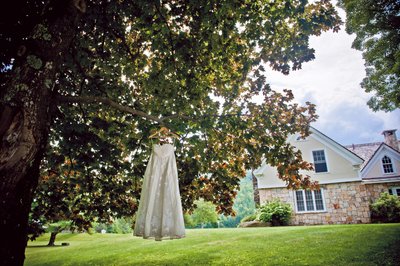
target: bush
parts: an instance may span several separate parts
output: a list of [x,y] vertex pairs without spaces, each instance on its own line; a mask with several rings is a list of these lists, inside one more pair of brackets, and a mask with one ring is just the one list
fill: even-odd
[[100,233],[104,230],[108,233],[113,233],[122,234],[131,233],[133,228],[132,227],[133,221],[134,223],[134,218],[130,217],[127,217],[123,218],[116,218],[110,223],[93,223],[93,227],[95,232]]
[[256,214],[252,214],[252,215],[245,216],[241,221],[241,223],[253,221],[257,219],[257,215]]
[[290,204],[282,202],[277,199],[275,199],[271,201],[264,204],[260,206],[257,219],[263,222],[270,222],[272,226],[281,225],[288,225],[291,218],[292,213],[292,209]]
[[385,192],[381,193],[380,197],[370,206],[371,208],[371,221],[374,222],[400,222],[400,199],[396,196],[388,194],[390,193]]
[[190,228],[195,226],[195,225],[192,218],[188,213],[184,213],[184,215],[183,215],[185,227],[186,227]]
[[133,232],[132,231],[132,218],[129,217],[125,218],[118,218],[114,220],[113,221],[110,225],[109,223],[106,230],[108,231],[106,232],[109,233],[125,234]]
[[107,225],[104,223],[99,223],[95,222],[92,224],[94,229],[96,233],[101,233],[103,229],[104,230],[107,230]]

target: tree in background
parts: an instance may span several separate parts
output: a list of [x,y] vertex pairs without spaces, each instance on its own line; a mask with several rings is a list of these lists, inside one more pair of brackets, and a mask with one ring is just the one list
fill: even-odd
[[100,223],[94,222],[93,225],[93,229],[98,233],[105,233],[103,232],[110,233],[123,234],[132,233],[133,229],[132,227],[133,225],[133,218],[131,217],[124,217],[122,218],[118,218],[114,219],[113,218],[111,223]]
[[49,223],[48,222],[46,231],[50,233],[50,237],[49,241],[48,246],[55,246],[55,242],[57,234],[63,232],[61,231],[73,229],[73,227],[71,223],[71,221],[59,221],[54,223]]
[[396,0],[340,0],[339,5],[345,9],[347,15],[346,26],[346,31],[350,34],[356,33],[356,37],[353,42],[352,47],[363,52],[363,57],[365,61],[366,71],[366,75],[361,84],[366,92],[374,92],[375,94],[368,102],[369,107],[375,111],[381,110],[386,111],[391,111],[400,107],[400,1]]
[[[185,209],[191,209],[195,200],[201,197],[214,203],[220,213],[230,213],[240,178],[245,175],[245,169],[257,168],[264,157],[269,164],[277,167],[281,178],[292,188],[313,186],[309,178],[300,175],[299,170],[311,167],[292,146],[285,143],[288,135],[299,131],[303,136],[309,134],[309,123],[316,119],[315,108],[310,102],[303,106],[296,104],[290,91],[278,94],[267,85],[263,65],[268,64],[275,70],[287,74],[314,58],[314,50],[309,47],[309,37],[330,29],[337,30],[341,20],[329,1],[317,1],[309,4],[305,1],[151,1],[56,0],[30,1],[15,0],[2,7],[0,17],[0,211],[0,257],[5,265],[23,265],[27,236],[27,224],[34,191],[38,184],[41,161],[66,156],[72,163],[73,171],[81,173],[89,184],[97,178],[113,187],[113,176],[122,176],[123,180],[132,179],[134,184],[140,183],[151,148],[148,138],[150,131],[163,125],[180,134],[181,138],[176,146],[182,201]],[[252,100],[258,94],[263,103],[256,104]],[[97,193],[93,190],[80,193]],[[136,185],[136,194],[141,188]],[[91,189],[90,185],[80,185]]]
[[203,229],[206,224],[214,224],[214,225],[218,223],[218,215],[216,211],[215,212],[215,207],[211,202],[207,202],[202,199],[195,201],[196,207],[191,215],[190,215],[193,227],[194,226],[199,226]]
[[230,216],[220,215],[220,222],[221,226],[226,227],[237,227],[242,219],[247,216],[254,214],[256,210],[253,194],[253,188],[251,172],[247,172],[247,176],[240,181],[240,189],[237,194],[237,196],[234,202],[233,208],[235,212],[235,216]]

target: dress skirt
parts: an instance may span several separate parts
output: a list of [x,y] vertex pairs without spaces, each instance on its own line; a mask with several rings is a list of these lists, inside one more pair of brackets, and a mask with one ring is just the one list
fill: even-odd
[[161,145],[157,144],[153,146],[153,150],[145,172],[141,194],[134,230],[134,235],[146,238],[153,238],[156,240],[181,238],[185,236],[185,230],[178,180],[177,169],[174,151],[174,146],[170,144],[165,144]]

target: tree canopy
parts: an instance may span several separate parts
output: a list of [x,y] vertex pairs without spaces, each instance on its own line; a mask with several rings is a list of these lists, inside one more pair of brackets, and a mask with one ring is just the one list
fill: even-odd
[[400,2],[397,0],[381,0],[377,1],[373,0],[340,0],[339,5],[344,8],[347,14],[346,27],[346,31],[350,34],[357,34],[352,47],[363,52],[363,57],[365,61],[366,75],[361,84],[366,92],[373,92],[374,95],[368,102],[369,107],[375,111],[381,110],[386,111],[391,111],[400,107]]
[[[241,177],[245,176],[245,170],[259,166],[263,157],[270,164],[278,167],[279,176],[292,188],[313,186],[309,178],[299,174],[299,170],[312,168],[310,164],[302,160],[301,153],[286,143],[288,135],[299,131],[303,136],[309,134],[309,124],[316,119],[314,104],[308,103],[302,106],[294,102],[291,91],[277,92],[271,89],[264,72],[265,64],[286,75],[314,58],[314,50],[309,47],[309,37],[331,29],[337,31],[341,21],[330,1],[235,1],[137,1],[69,0],[24,1],[18,0],[2,8],[0,19],[0,59],[1,65],[0,78],[1,120],[0,173],[3,182],[0,187],[1,215],[5,217],[5,232],[23,231],[24,218],[39,176],[39,162],[44,171],[60,177],[66,173],[80,173],[84,178],[80,187],[93,190],[81,192],[96,194],[95,180],[99,178],[105,188],[112,191],[118,175],[122,180],[131,180],[136,186],[135,193],[139,194],[141,181],[152,143],[148,138],[152,130],[165,126],[182,136],[175,144],[182,201],[184,209],[192,209],[194,200],[201,198],[214,203],[220,213],[231,213],[233,201]],[[1,242],[7,253],[16,250]],[[257,96],[263,100],[260,104],[252,100]],[[14,212],[21,204],[24,211]]]

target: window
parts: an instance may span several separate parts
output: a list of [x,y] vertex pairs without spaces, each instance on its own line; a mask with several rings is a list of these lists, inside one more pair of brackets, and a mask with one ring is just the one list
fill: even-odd
[[394,171],[392,161],[389,157],[385,155],[382,159],[382,162],[383,170],[385,174],[388,173],[394,173]]
[[391,195],[395,195],[400,197],[400,187],[392,187],[390,188],[389,189],[389,194]]
[[324,150],[318,150],[311,152],[313,153],[313,157],[315,170],[316,173],[327,172],[327,165]]
[[296,191],[296,199],[297,211],[302,212],[300,211],[305,211],[304,198],[303,191]]
[[297,212],[309,212],[320,211],[324,211],[325,209],[322,191],[320,190],[299,190],[295,192],[296,205],[297,207]]

